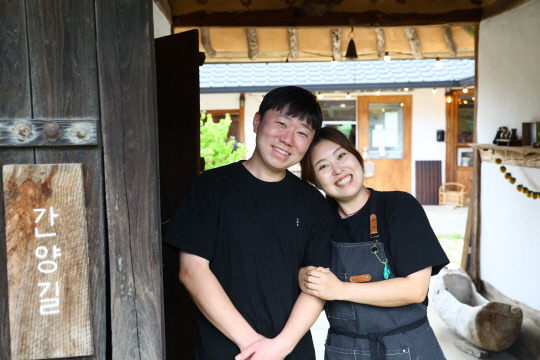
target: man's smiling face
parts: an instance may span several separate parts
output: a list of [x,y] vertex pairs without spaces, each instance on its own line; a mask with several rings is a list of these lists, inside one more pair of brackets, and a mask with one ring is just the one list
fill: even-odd
[[255,156],[259,157],[262,166],[271,172],[278,173],[299,162],[305,154],[314,137],[315,130],[303,119],[286,115],[288,108],[287,107],[279,111],[271,110],[266,111],[263,118],[257,113],[254,119],[254,130],[257,134]]

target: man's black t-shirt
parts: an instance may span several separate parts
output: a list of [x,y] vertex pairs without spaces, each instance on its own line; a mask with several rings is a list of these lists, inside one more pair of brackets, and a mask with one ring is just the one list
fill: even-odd
[[[289,317],[293,306],[300,292],[298,284],[298,268],[309,265],[329,267],[331,251],[332,218],[329,207],[319,191],[288,172],[283,180],[276,182],[264,182],[254,176],[239,162],[204,172],[192,181],[186,194],[165,233],[165,241],[185,251],[202,257],[210,261],[210,267],[234,305],[252,327],[259,333],[271,339],[280,333]],[[198,312],[197,324],[198,330],[195,359],[232,359],[239,352],[238,347],[217,330]],[[313,345],[308,331],[287,359],[315,359]]]
[[[385,243],[386,252],[391,270],[396,277],[404,277],[432,265],[432,275],[436,275],[449,261],[430,225],[424,210],[418,201],[411,195],[405,192],[393,191],[391,192],[377,192],[376,209],[377,223],[381,241]],[[359,212],[352,216],[342,220],[338,214],[337,204],[332,205],[332,211],[335,217],[335,236],[334,241],[341,242],[352,242],[367,241],[370,232],[369,221],[373,196],[373,191],[367,202]],[[427,305],[428,301],[427,296],[423,303]]]

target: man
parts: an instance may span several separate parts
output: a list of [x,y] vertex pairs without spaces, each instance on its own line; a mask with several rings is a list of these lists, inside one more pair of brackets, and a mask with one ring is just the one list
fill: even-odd
[[304,89],[290,86],[274,89],[265,96],[253,121],[256,138],[256,147],[251,159],[204,172],[192,181],[166,233],[166,241],[180,248],[180,280],[185,286],[198,308],[195,359],[231,360],[241,351],[237,358],[257,360],[267,359],[314,360],[315,356],[309,329],[322,310],[323,301],[299,291],[298,268],[309,265],[329,267],[330,258],[331,216],[325,200],[315,188],[303,182],[286,169],[302,159],[322,123],[322,114],[315,96]]

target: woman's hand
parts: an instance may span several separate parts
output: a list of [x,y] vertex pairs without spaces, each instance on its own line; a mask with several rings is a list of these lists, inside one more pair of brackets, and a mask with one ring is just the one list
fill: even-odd
[[305,292],[306,294],[307,289],[304,285],[304,278],[308,271],[317,268],[314,266],[307,266],[299,269],[298,278],[299,288],[300,286],[301,291]]
[[337,278],[329,269],[319,267],[307,270],[301,281],[301,287],[304,292],[310,295],[312,295],[328,301],[335,300],[339,300],[343,290],[344,283]]

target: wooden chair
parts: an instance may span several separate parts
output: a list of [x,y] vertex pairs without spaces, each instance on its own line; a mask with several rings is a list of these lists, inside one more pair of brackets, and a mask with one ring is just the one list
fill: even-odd
[[442,184],[439,188],[439,205],[454,205],[462,207],[468,204],[468,194],[465,190],[465,185],[459,183],[451,182]]

